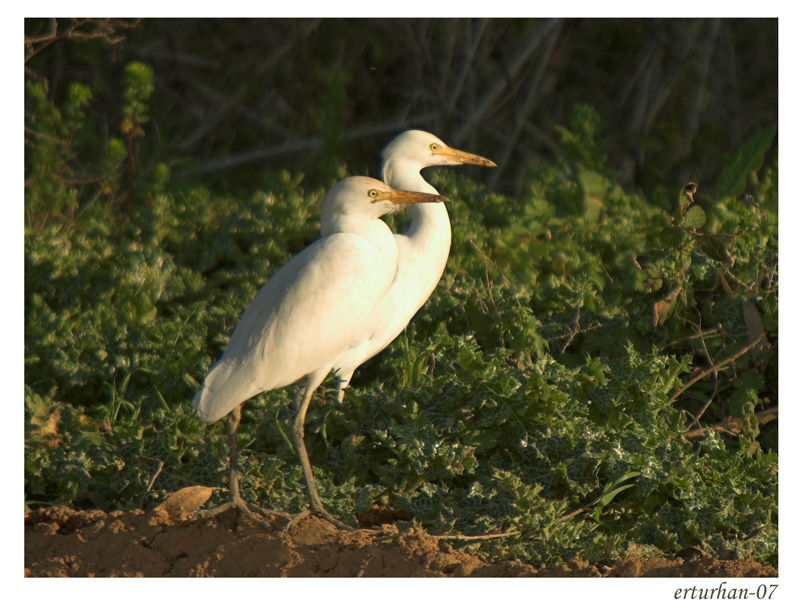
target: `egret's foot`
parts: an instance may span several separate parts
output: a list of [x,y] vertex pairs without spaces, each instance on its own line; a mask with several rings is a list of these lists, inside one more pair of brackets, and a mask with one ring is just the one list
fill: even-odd
[[312,512],[317,516],[331,523],[341,530],[356,531],[358,529],[345,524],[337,519],[333,516],[323,509],[322,511],[318,511]]
[[311,511],[307,509],[302,512],[292,517],[285,527],[283,532],[288,532],[296,523],[310,515]]
[[314,515],[329,522],[341,530],[355,531],[359,529],[347,525],[337,519],[323,508],[320,510],[307,509],[300,513],[292,517],[285,527],[285,531],[287,531],[298,522],[310,515]]
[[200,519],[208,518],[216,516],[232,508],[236,508],[240,512],[257,524],[263,527],[270,532],[274,531],[273,527],[256,513],[268,517],[279,517],[292,520],[292,516],[287,513],[263,508],[249,504],[239,497],[236,496],[219,506],[213,509],[199,512],[196,517]]
[[256,512],[267,517],[281,517],[287,519],[293,518],[288,513],[261,508],[257,506],[248,504],[241,496],[239,487],[238,472],[238,451],[236,434],[241,417],[242,403],[238,406],[228,415],[227,424],[229,455],[230,464],[229,469],[229,485],[228,490],[229,498],[227,502],[213,509],[199,513],[196,517],[200,518],[213,517],[234,507],[251,520],[272,532],[274,530],[265,520],[256,515]]

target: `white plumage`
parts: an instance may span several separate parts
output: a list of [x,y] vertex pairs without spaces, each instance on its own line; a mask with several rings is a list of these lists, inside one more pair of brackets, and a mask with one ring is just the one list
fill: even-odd
[[[356,368],[382,350],[398,336],[433,292],[445,269],[451,242],[451,229],[446,206],[441,202],[413,204],[406,209],[412,220],[406,232],[394,235],[398,253],[398,271],[391,287],[373,311],[363,332],[364,340],[362,344],[348,348],[335,361],[333,366],[338,378],[340,402]],[[488,159],[451,148],[432,134],[418,130],[409,130],[400,134],[385,147],[382,156],[381,174],[384,182],[396,189],[416,191],[438,195],[438,191],[421,176],[421,169],[432,166],[471,164],[490,167],[497,166]]]
[[340,181],[326,193],[321,206],[321,238],[287,262],[261,289],[243,313],[220,360],[211,367],[192,404],[201,420],[212,422],[234,412],[228,428],[231,435],[231,503],[243,509],[235,474],[235,433],[242,403],[259,393],[286,386],[304,379],[302,395],[297,398],[297,414],[292,431],[293,441],[300,457],[309,491],[311,510],[337,523],[325,511],[317,493],[303,439],[303,422],[313,392],[334,366],[338,358],[349,353],[361,354],[369,338],[369,326],[375,310],[394,282],[398,269],[398,246],[389,227],[379,218],[414,203],[447,201],[443,196],[394,189],[377,180],[364,177],[350,177]]

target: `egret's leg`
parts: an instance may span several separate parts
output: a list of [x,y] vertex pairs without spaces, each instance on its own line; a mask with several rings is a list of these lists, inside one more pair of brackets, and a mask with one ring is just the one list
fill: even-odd
[[238,428],[241,418],[241,411],[243,404],[241,404],[229,414],[226,422],[228,434],[229,460],[229,498],[227,502],[214,509],[202,513],[202,517],[211,517],[235,507],[251,520],[272,531],[269,524],[254,514],[254,510],[264,515],[291,518],[287,513],[265,509],[246,503],[240,495],[238,476],[238,449],[237,436]]
[[345,388],[347,388],[351,379],[353,375],[352,371],[347,375],[343,375],[339,376],[336,384],[337,390],[337,399],[340,404],[342,403],[344,398],[345,392]]
[[[332,523],[341,529],[354,530],[349,526],[345,525],[326,511],[320,498],[313,476],[311,463],[304,442],[304,421],[315,387],[310,387],[308,382],[303,387],[302,394],[296,398],[296,413],[291,432],[294,445],[299,457],[308,491],[310,512]],[[289,526],[309,514],[305,512],[290,521]]]

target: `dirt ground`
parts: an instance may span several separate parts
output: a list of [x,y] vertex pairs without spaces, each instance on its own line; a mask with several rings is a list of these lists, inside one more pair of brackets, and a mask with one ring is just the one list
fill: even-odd
[[778,577],[777,569],[750,560],[722,561],[699,553],[683,558],[624,558],[612,564],[593,564],[577,558],[557,568],[536,567],[512,561],[492,563],[454,548],[449,541],[412,530],[400,531],[393,524],[366,531],[342,531],[327,522],[310,515],[285,531],[285,523],[276,518],[272,532],[233,511],[203,520],[192,516],[210,495],[210,489],[198,487],[181,490],[153,512],[135,511],[131,512],[75,511],[62,506],[30,511],[25,516],[25,577],[464,577]]

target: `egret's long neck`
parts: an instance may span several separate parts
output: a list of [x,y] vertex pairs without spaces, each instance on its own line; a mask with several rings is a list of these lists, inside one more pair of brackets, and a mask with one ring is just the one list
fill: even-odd
[[378,249],[380,255],[384,258],[396,262],[398,254],[398,250],[390,229],[383,220],[354,215],[346,215],[335,212],[331,215],[322,216],[321,233],[323,237],[339,233],[357,234],[370,242]]
[[[425,203],[410,205],[406,209],[412,219],[407,230],[396,235],[400,252],[401,263],[405,260],[418,276],[429,294],[435,287],[443,272],[448,258],[451,240],[451,228],[446,206],[442,203]],[[381,171],[383,182],[397,189],[439,194],[437,190],[423,179],[420,173],[421,168],[405,160],[393,165],[390,161],[383,164]]]

